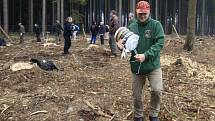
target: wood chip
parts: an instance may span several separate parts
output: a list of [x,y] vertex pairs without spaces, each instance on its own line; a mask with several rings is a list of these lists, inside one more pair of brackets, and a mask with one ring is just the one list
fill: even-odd
[[31,115],[35,115],[41,113],[48,113],[48,111],[44,110],[40,110],[42,111],[38,111],[31,113]]

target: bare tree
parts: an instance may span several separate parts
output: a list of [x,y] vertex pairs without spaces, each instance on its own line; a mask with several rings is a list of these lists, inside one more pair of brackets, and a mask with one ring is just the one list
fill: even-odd
[[7,34],[8,32],[8,0],[3,0],[3,14],[4,18],[3,16],[4,19],[3,20],[4,30]]
[[196,6],[197,0],[189,0],[188,16],[188,22],[187,35],[186,40],[184,45],[184,49],[188,51],[190,51],[194,48],[193,47],[195,40],[195,30],[196,14]]
[[155,3],[156,1],[155,6],[155,12],[156,20],[158,20],[158,2],[160,1],[156,0]]
[[58,0],[57,1],[57,20],[61,21],[60,20],[60,2],[62,1]]
[[29,31],[32,32],[33,32],[33,0],[29,0]]
[[119,7],[118,5],[119,9],[119,20],[121,27],[122,25],[122,0],[119,0]]
[[46,19],[45,20],[46,14],[46,0],[43,0],[42,14],[42,30],[43,34],[45,31]]
[[64,0],[61,0],[61,24],[63,27],[64,19]]
[[205,0],[202,0],[203,4],[202,2],[202,16],[201,21],[202,19],[201,26],[201,34],[204,35],[205,31]]

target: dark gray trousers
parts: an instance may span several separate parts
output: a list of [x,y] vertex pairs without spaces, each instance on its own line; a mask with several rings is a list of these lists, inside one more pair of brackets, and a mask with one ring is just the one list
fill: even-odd
[[112,55],[116,55],[116,50],[117,52],[116,47],[116,43],[114,39],[114,34],[110,34],[109,37],[110,37],[109,41],[109,45],[111,50]]
[[160,110],[161,96],[163,87],[162,84],[162,72],[161,68],[160,68],[153,71],[147,75],[140,75],[132,74],[133,78],[133,86],[132,84],[133,95],[134,111],[135,117],[142,117],[144,116],[144,112],[142,99],[143,95],[142,94],[144,91],[144,86],[147,76],[149,81],[150,87],[150,91],[151,95],[150,102],[150,111],[149,115],[153,117],[157,117]]

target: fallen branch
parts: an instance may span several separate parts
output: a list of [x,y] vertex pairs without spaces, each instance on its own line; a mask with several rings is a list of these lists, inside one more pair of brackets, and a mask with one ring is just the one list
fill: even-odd
[[84,24],[82,24],[83,37],[83,40],[86,41],[87,41],[87,38],[86,33],[84,28]]
[[212,40],[213,39],[209,34],[208,37]]
[[181,80],[178,82],[185,84],[189,84],[193,85],[202,86],[201,84],[196,83],[186,82]]
[[164,103],[164,107],[167,112],[171,115],[170,111],[168,110],[165,104]]
[[112,107],[113,108],[117,107],[116,106],[116,104],[117,100],[114,100]]
[[188,97],[174,93],[166,92],[163,91],[162,93],[164,94],[176,96],[189,99]]
[[2,27],[0,25],[0,29],[4,35],[8,38],[8,40],[12,42],[12,41],[8,34],[4,31]]
[[122,119],[127,120],[133,113],[133,111],[131,111],[126,115],[126,117]]
[[197,120],[199,119],[200,111],[200,106],[197,111],[196,121]]
[[84,101],[87,105],[90,109],[91,108],[96,115],[108,118],[110,118],[110,121],[112,121],[114,119],[116,121],[130,121],[128,120],[127,120],[115,118],[116,117],[115,113],[113,116],[111,116],[96,108],[94,108],[96,107],[92,105],[89,101],[85,100]]
[[116,113],[115,113],[109,121],[113,121],[116,115]]
[[208,108],[215,109],[215,105],[210,105],[212,106],[208,106],[210,107]]
[[172,25],[173,28],[178,38],[181,39],[174,25]]
[[93,95],[100,94],[108,94],[105,92],[96,92],[92,91],[87,93],[91,94],[95,94]]
[[4,108],[1,112],[1,113],[5,113],[3,112],[5,111],[11,106],[9,106],[5,104],[3,104]]
[[89,101],[85,100],[84,101],[87,105],[89,107],[93,110],[94,113],[100,116],[107,117],[107,118],[111,118],[113,117],[109,115],[104,113],[104,112],[96,108],[91,104],[90,103]]
[[48,111],[44,110],[40,111],[37,111],[30,114],[31,115],[35,115],[41,113],[48,113]]

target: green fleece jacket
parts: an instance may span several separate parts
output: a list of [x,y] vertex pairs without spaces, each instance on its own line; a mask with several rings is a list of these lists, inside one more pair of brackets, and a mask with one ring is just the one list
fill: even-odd
[[135,53],[133,51],[130,61],[131,69],[132,73],[139,74],[147,74],[158,68],[160,68],[160,51],[162,48],[164,44],[164,33],[163,28],[160,22],[156,20],[149,18],[144,22],[142,22],[142,23],[138,20],[130,25],[128,28],[134,33],[140,36],[139,41],[137,48],[136,49],[136,50],[138,54],[144,54],[146,59],[145,60],[145,61],[141,63],[136,61],[134,55],[135,57]]
[[128,26],[129,26],[133,23],[137,21],[135,18],[132,19],[128,21]]

